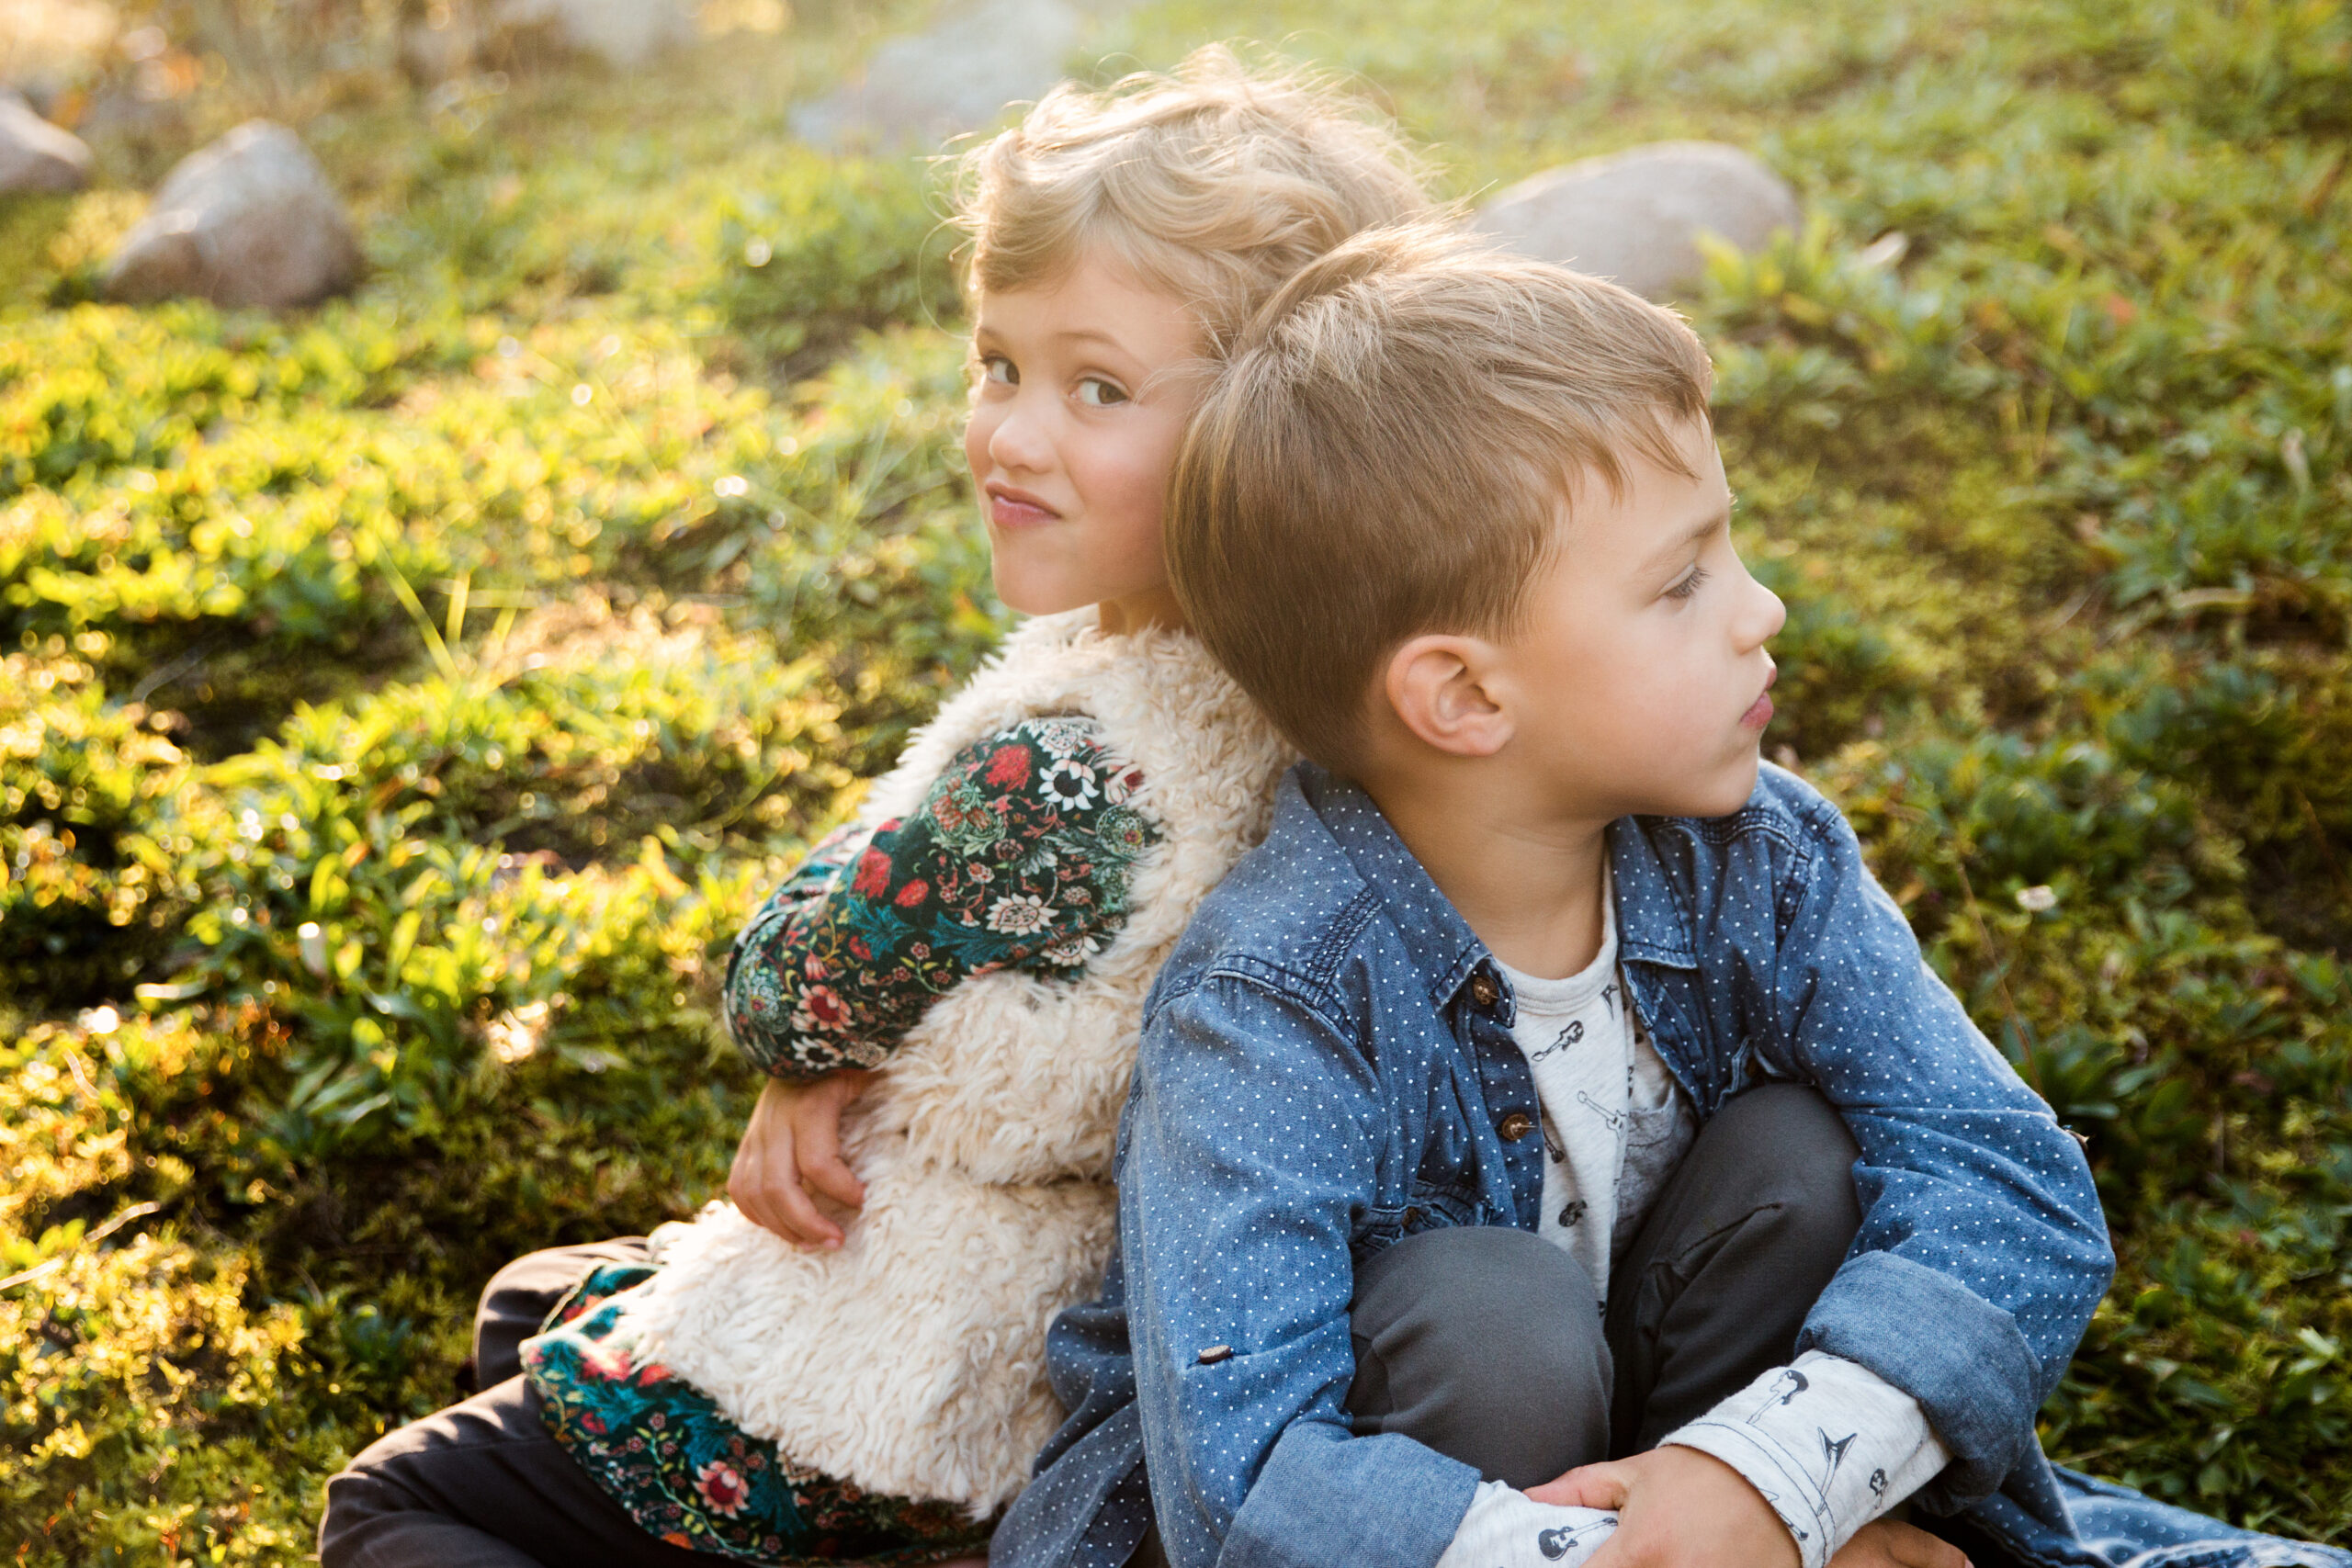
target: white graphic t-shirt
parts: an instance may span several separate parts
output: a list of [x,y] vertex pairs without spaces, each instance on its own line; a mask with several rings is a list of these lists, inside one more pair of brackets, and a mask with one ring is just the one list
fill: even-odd
[[1540,1235],[1570,1253],[1590,1275],[1599,1300],[1606,1301],[1612,1255],[1631,1240],[1665,1179],[1687,1152],[1698,1128],[1696,1115],[1628,1007],[1616,964],[1617,939],[1612,901],[1604,877],[1602,942],[1596,958],[1577,974],[1558,980],[1530,976],[1502,965],[1514,995],[1513,1037],[1529,1062],[1540,1104],[1546,1151]]

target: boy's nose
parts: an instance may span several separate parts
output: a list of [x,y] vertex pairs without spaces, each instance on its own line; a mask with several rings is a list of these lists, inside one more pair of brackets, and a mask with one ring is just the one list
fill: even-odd
[[1786,606],[1776,593],[1750,576],[1751,600],[1745,624],[1741,626],[1743,646],[1758,647],[1767,642],[1783,628],[1787,616]]

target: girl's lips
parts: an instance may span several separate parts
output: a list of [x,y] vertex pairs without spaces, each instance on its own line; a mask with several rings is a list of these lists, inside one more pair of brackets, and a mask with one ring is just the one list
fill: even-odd
[[1018,527],[1058,520],[1060,514],[1034,495],[1005,486],[992,484],[986,487],[990,520],[1001,527]]

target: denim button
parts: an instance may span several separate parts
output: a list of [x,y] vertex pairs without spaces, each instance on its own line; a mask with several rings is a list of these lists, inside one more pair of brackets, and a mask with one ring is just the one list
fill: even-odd
[[1506,1142],[1515,1143],[1524,1138],[1534,1127],[1534,1120],[1522,1111],[1513,1111],[1503,1116],[1498,1123],[1498,1132]]
[[1474,975],[1468,984],[1473,1001],[1481,1009],[1492,1008],[1499,998],[1499,987],[1492,976],[1482,970]]

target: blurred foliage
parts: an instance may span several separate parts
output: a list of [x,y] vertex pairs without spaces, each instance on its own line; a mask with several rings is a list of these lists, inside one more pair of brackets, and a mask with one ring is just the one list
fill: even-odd
[[[957,447],[963,376],[947,231],[919,164],[822,157],[788,142],[788,104],[836,76],[900,8],[804,6],[784,34],[737,33],[638,78],[480,39],[454,72],[423,70],[408,2],[188,4],[125,10],[159,33],[77,93],[106,167],[130,184],[253,111],[298,121],[364,220],[372,272],[356,296],[295,318],[93,304],[96,265],[141,208],[130,188],[0,202],[0,1530],[30,1563],[296,1562],[307,1552],[322,1477],[385,1427],[447,1401],[475,1291],[511,1255],[655,1224],[717,1191],[753,1082],[713,1030],[715,977],[732,931],[1002,629]],[[2044,1423],[2057,1457],[2247,1524],[2329,1538],[2352,1520],[2352,12],[2339,0],[2018,0],[1951,6],[1761,0],[1489,7],[1475,28],[1438,2],[1162,0],[1114,19],[1106,48],[1151,64],[1240,28],[1359,75],[1474,190],[1570,157],[1680,134],[1753,145],[1802,189],[1809,223],[1757,256],[1719,255],[1684,305],[1711,344],[1744,551],[1790,608],[1774,746],[1847,806],[1883,878],[1982,1026],[2089,1144],[2123,1267]]]

